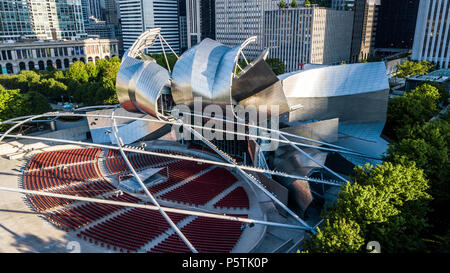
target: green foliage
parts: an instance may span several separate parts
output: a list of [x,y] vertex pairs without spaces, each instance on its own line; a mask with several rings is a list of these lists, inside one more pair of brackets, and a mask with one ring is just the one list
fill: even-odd
[[[51,110],[51,108],[46,98],[42,95],[35,91],[31,91],[25,94],[21,94],[19,89],[12,90],[8,90],[0,87],[0,121],[4,121],[18,116],[20,116],[45,113]],[[11,126],[9,125],[0,125],[0,130],[5,130]]]
[[286,8],[287,6],[286,2],[283,0],[281,0],[279,4],[277,5],[281,8]]
[[66,73],[66,77],[73,80],[78,82],[79,83],[85,83],[89,81],[89,74],[84,63],[80,61],[77,61],[71,65],[69,69]]
[[[17,90],[12,90],[2,89],[0,92],[0,121],[4,121],[15,117],[20,116],[25,114],[25,110],[22,106],[23,102],[22,95],[20,94],[20,90],[16,89]],[[0,128],[2,130],[8,127],[3,124]]]
[[434,227],[435,232],[440,233],[444,232],[445,227],[450,226],[450,221],[447,210],[450,205],[450,177],[449,167],[450,124],[448,120],[448,115],[436,119],[421,126],[416,126],[412,128],[407,136],[399,141],[390,144],[386,159],[395,162],[404,164],[404,162],[415,162],[416,165],[424,170],[425,174],[430,181],[431,190],[430,191],[434,199],[432,203],[433,210],[429,217],[431,223]]
[[118,102],[115,87],[117,74],[121,63],[120,58],[114,57],[109,60],[97,60],[95,64],[91,62],[85,64],[80,61],[76,62],[65,72],[56,70],[48,71],[22,71],[17,75],[0,75],[0,83],[4,85],[6,89],[19,89],[21,93],[25,94],[32,91],[36,91],[55,103],[61,101],[62,96],[66,101],[73,96],[73,101],[87,105],[117,104]]
[[296,0],[292,0],[291,5],[290,3],[291,7],[295,8],[298,7],[298,2]]
[[29,113],[26,114],[40,114],[48,112],[50,112],[52,109],[49,103],[48,102],[47,98],[38,92],[34,91],[31,91],[23,95],[23,104],[22,104],[25,111]]
[[422,126],[415,126],[406,137],[397,142],[391,143],[388,150],[388,154],[386,159],[393,162],[414,161],[418,167],[424,170],[428,178],[434,181],[443,182],[448,181],[449,152],[450,138],[450,125],[446,120],[440,119],[439,118]]
[[434,66],[433,64],[427,61],[416,62],[408,60],[404,62],[397,66],[397,70],[396,77],[401,78],[406,78],[411,77],[417,75],[427,74]]
[[[270,58],[265,60],[267,64],[271,67],[272,71],[277,75],[279,75],[285,73],[285,66],[283,62],[277,58]],[[246,64],[245,60],[241,60],[238,64],[239,65],[236,70],[236,74],[238,74],[244,69],[247,67],[247,62]],[[252,60],[248,60],[249,64],[251,61]]]
[[[160,54],[155,53],[154,54],[150,54],[150,58],[151,57],[161,66],[167,69],[167,63],[163,53],[158,53]],[[171,71],[173,71],[173,68],[175,64],[177,61],[177,57],[173,54],[166,54],[167,58]]]
[[387,123],[385,127],[384,133],[392,139],[397,140],[401,139],[410,134],[411,129],[415,126],[423,124],[439,112],[437,105],[440,99],[439,90],[434,86],[427,84],[423,84],[410,92],[400,97],[393,98],[389,102],[387,116]]
[[449,90],[446,89],[445,85],[439,83],[433,82],[426,82],[426,84],[430,85],[438,89],[440,96],[440,103],[444,104],[442,105],[446,105],[448,104],[449,94]]
[[305,246],[309,253],[356,253],[361,251],[364,241],[360,234],[360,226],[354,221],[343,218],[332,222],[329,220],[326,221],[322,229],[318,229],[318,233],[314,235],[314,239],[305,241]]
[[273,71],[276,75],[280,75],[285,73],[285,66],[283,62],[277,58],[270,58],[265,61],[269,64],[269,65]]
[[305,0],[304,2],[304,6],[307,7],[308,7],[312,4],[311,3],[309,0]]
[[[376,240],[383,246],[383,252],[404,252],[415,251],[422,248],[424,243],[421,237],[424,231],[428,227],[426,216],[429,210],[429,203],[431,196],[427,193],[428,187],[428,181],[424,176],[423,171],[417,168],[414,163],[396,164],[386,162],[375,167],[369,165],[355,168],[355,175],[352,179],[353,185],[348,184],[342,188],[334,205],[330,208],[325,215],[328,221],[322,231],[312,237],[306,245],[308,251],[333,252],[355,252],[362,251],[361,247],[363,243],[358,238],[364,238],[366,242]],[[350,238],[344,238],[343,231],[348,234]]]

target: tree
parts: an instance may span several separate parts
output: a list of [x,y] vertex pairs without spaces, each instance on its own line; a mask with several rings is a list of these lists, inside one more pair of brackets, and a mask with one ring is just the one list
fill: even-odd
[[276,75],[280,75],[285,73],[285,67],[284,63],[280,60],[276,58],[270,58],[265,61],[269,64],[269,65],[273,71]]
[[298,7],[298,2],[296,0],[292,0],[291,5],[290,3],[291,7],[295,8]]
[[[155,54],[150,54],[150,58],[151,57],[161,66],[167,69],[167,63],[163,53],[153,53]],[[173,71],[174,66],[178,59],[177,58],[174,54],[166,54],[167,58],[171,71]]]
[[401,139],[405,136],[411,134],[409,133],[414,126],[423,124],[439,112],[437,105],[440,99],[440,95],[438,89],[428,84],[423,84],[410,92],[400,97],[393,98],[389,102],[387,114],[387,123],[383,132],[392,139],[397,140]]
[[416,62],[408,60],[404,62],[397,66],[397,70],[396,77],[401,78],[406,78],[411,77],[417,75],[427,74],[433,67],[433,64],[427,61]]
[[99,73],[97,65],[92,62],[87,62],[89,63],[85,64],[85,69],[88,75],[90,81],[91,80],[97,80],[98,73]]
[[[312,237],[312,242],[307,249],[313,252],[318,249],[324,252],[354,252],[359,251],[363,243],[357,240],[358,236],[367,241],[379,241],[386,252],[413,251],[423,248],[423,241],[421,237],[427,226],[426,216],[429,210],[429,202],[431,198],[427,191],[429,187],[422,170],[418,169],[413,162],[404,165],[386,162],[375,167],[369,165],[355,168],[355,174],[352,178],[353,185],[348,184],[342,188],[334,205],[326,212],[325,216],[328,220],[323,231]],[[350,248],[342,240],[346,239],[340,234],[343,229],[354,239],[348,239],[356,247]],[[347,224],[352,222],[356,223],[350,225],[353,229],[346,228],[341,221],[345,219]]]
[[46,97],[45,97],[41,94],[35,91],[30,91],[23,96],[23,102],[22,106],[28,114],[40,114],[48,112],[50,112],[52,109]]
[[429,216],[430,222],[433,226],[433,232],[439,234],[445,231],[445,227],[450,225],[447,208],[450,207],[450,184],[447,182],[450,181],[449,163],[450,131],[450,124],[444,117],[432,121],[420,126],[415,126],[405,138],[397,142],[390,143],[386,159],[390,161],[402,164],[405,162],[414,162],[419,168],[423,169],[426,176],[430,181],[430,192],[433,197],[432,206],[433,210]]
[[[2,88],[0,91],[0,121],[4,121],[19,116],[25,115],[25,110],[23,106],[23,101],[21,93],[20,95],[20,90],[16,89],[17,90],[9,90]],[[0,130],[6,130],[10,125],[0,125]]]
[[286,2],[282,0],[281,0],[279,4],[277,5],[281,8],[286,8],[287,6]]
[[354,221],[342,218],[335,221],[326,220],[322,229],[319,228],[317,234],[313,235],[310,239],[305,241],[305,247],[309,253],[356,253],[361,251],[364,241],[360,234],[360,226]]
[[80,83],[85,83],[89,81],[89,74],[87,71],[84,63],[80,61],[77,61],[70,66],[69,70],[67,70],[66,75],[67,78],[74,80]]
[[309,7],[311,4],[311,2],[309,0],[305,0],[304,5],[305,7]]
[[423,84],[427,84],[432,86],[438,89],[440,96],[440,103],[444,104],[442,105],[447,105],[448,103],[449,95],[449,91],[443,84],[434,82],[426,82]]

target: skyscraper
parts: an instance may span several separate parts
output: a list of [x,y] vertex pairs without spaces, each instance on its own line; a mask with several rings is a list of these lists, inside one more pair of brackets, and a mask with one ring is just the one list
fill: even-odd
[[201,0],[201,33],[202,39],[207,38],[214,39],[214,41],[216,36],[215,33],[215,28],[216,24],[215,15],[215,4],[216,0]]
[[116,0],[106,0],[104,1],[105,5],[105,16],[104,20],[109,23],[117,25],[119,25],[119,18],[118,5],[118,1]]
[[441,68],[448,68],[450,59],[450,35],[449,31],[450,25],[450,1],[446,0],[420,0],[419,9],[418,13],[414,39],[412,58],[414,60],[424,60],[436,63],[437,66]]
[[16,40],[23,36],[26,38],[39,39],[60,39],[83,38],[87,36],[84,29],[83,14],[81,0],[50,0],[46,1],[36,0],[5,0],[0,3],[3,7],[0,10],[0,39],[5,40]]
[[186,0],[178,0],[179,23],[180,31],[179,35],[180,43],[180,52],[184,52],[188,48],[187,41],[187,24],[186,5]]
[[89,17],[91,16],[95,17],[95,18],[100,20],[102,19],[101,10],[100,0],[88,0],[89,6]]
[[264,48],[264,43],[262,38],[264,31],[264,11],[279,9],[280,0],[216,0],[215,4],[216,34],[216,40],[228,46],[236,46],[252,36],[258,36],[258,40],[245,48],[245,54],[251,58],[256,58]]
[[375,45],[375,37],[377,24],[378,8],[380,4],[380,0],[332,0],[332,7],[341,10],[350,10],[354,11],[353,29],[353,33],[351,55],[351,62],[358,62],[368,58],[374,53]]
[[[178,53],[180,49],[179,34],[178,7],[178,0],[155,0],[151,1],[131,0],[119,0],[120,8],[120,13],[124,48],[126,51],[143,32],[152,28],[161,28],[161,34],[172,48]],[[149,48],[148,52],[153,53],[157,53],[161,52],[159,42],[157,44]],[[166,46],[165,46],[166,53],[170,49]]]
[[89,9],[89,0],[81,0],[81,2],[83,18],[85,26],[87,26],[89,23],[90,12]]
[[400,49],[412,49],[418,9],[420,0],[381,0],[381,6],[380,4],[375,45],[376,49],[387,49],[391,50]]
[[18,40],[21,36],[31,38],[35,37],[35,33],[34,33],[28,1],[25,0],[21,1],[0,1],[0,41],[5,40]]
[[353,12],[347,11],[316,7],[307,8],[303,7],[299,8],[279,9],[265,12],[264,29],[264,42],[266,48],[270,48],[269,55],[270,58],[278,58],[285,64],[286,72],[299,70],[303,64],[338,64],[342,62],[348,62],[350,58],[350,50],[352,38],[351,30],[353,23]]
[[187,44],[188,48],[189,48],[206,38],[215,39],[215,0],[187,0],[185,4],[186,11],[187,39]]

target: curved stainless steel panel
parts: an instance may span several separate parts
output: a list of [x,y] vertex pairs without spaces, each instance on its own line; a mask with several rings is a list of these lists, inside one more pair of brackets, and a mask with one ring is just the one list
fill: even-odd
[[170,74],[168,71],[151,60],[139,60],[134,57],[140,56],[143,57],[143,50],[154,43],[159,34],[160,30],[159,28],[152,29],[142,34],[125,54],[117,76],[116,86],[118,99],[123,108],[131,112],[140,112],[149,114],[155,117],[159,117],[158,108],[158,99],[163,89],[170,85]]
[[127,51],[124,56],[120,67],[117,75],[116,86],[116,90],[119,101],[123,108],[131,112],[139,112],[139,111],[132,102],[129,97],[129,82],[138,68],[142,61],[133,58],[127,57],[128,51]]
[[194,101],[194,97],[201,97],[205,104],[213,103],[223,105],[227,105],[231,103],[231,90],[234,68],[241,52],[247,44],[256,40],[256,37],[251,37],[239,46],[232,48],[227,47],[216,41],[210,39],[206,39],[183,54],[175,65],[172,75],[173,82],[172,87],[172,95],[175,102],[179,104],[191,105]]

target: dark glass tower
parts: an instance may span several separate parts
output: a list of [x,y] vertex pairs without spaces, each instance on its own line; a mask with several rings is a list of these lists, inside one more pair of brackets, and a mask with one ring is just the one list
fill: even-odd
[[381,49],[410,49],[413,47],[413,43],[417,17],[419,4],[420,0],[381,0],[381,5],[379,9],[378,24],[375,43],[375,47]]
[[215,0],[201,0],[201,35],[202,39],[206,38],[210,38],[215,40]]

